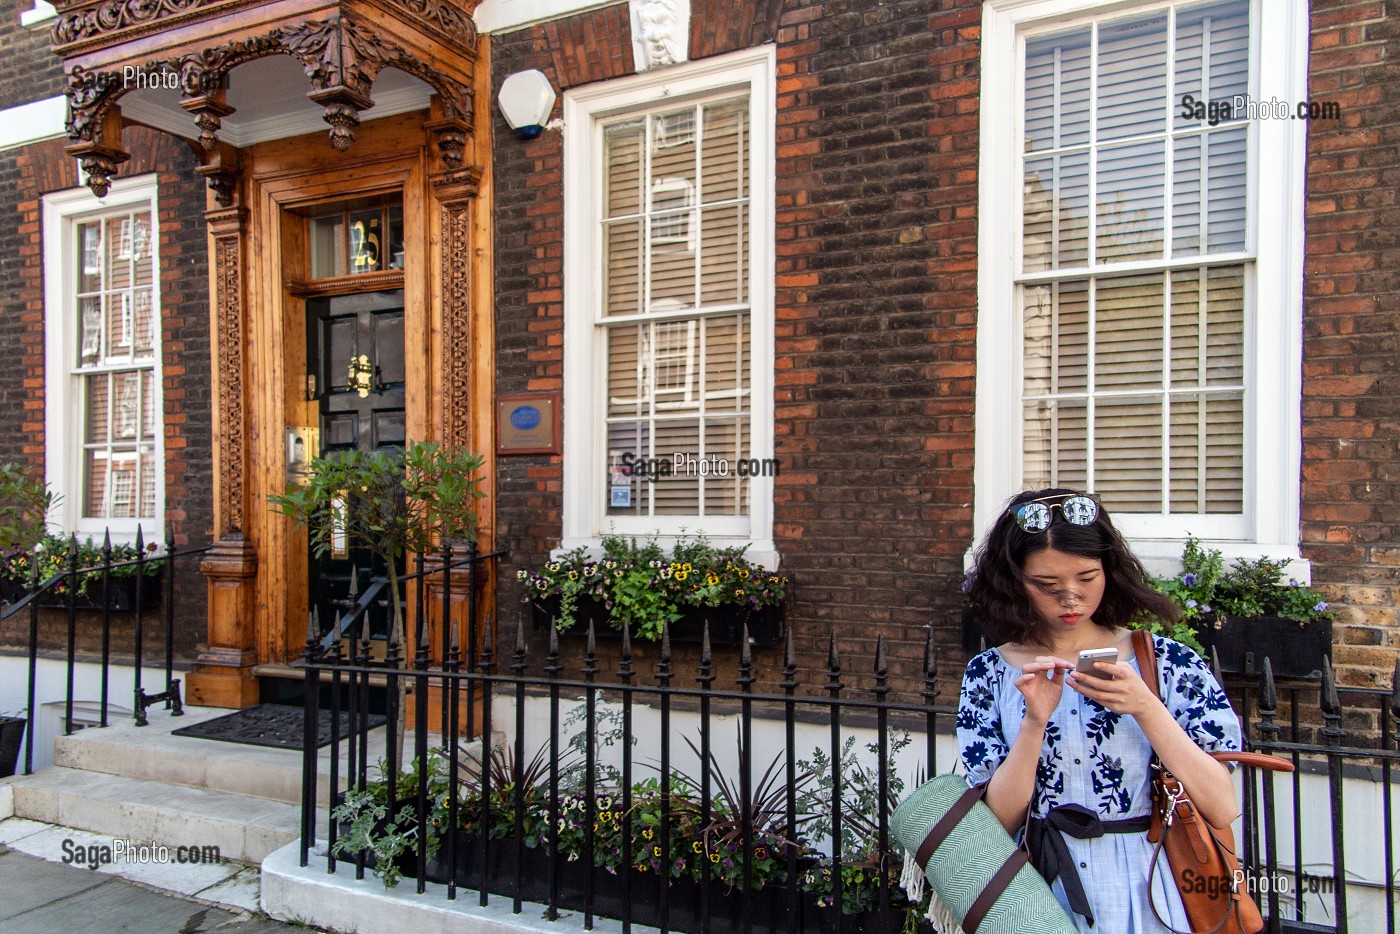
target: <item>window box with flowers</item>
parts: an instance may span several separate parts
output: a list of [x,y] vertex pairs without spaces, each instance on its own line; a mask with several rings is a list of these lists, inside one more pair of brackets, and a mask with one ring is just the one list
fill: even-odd
[[70,599],[78,609],[103,609],[104,569],[110,560],[110,580],[106,586],[106,605],[115,611],[128,611],[136,606],[138,587],[142,606],[148,608],[156,606],[160,598],[160,576],[164,561],[148,557],[159,548],[154,541],[144,545],[148,559],[139,566],[133,563],[138,556],[137,546],[129,544],[112,544],[109,552],[89,538],[84,541],[47,535],[31,549],[6,555],[0,563],[0,597],[13,603],[25,596],[34,582],[41,583],[72,568],[74,549],[80,574],[57,582],[38,597],[38,605],[47,608],[68,608]]
[[784,606],[789,579],[743,558],[743,547],[715,548],[702,538],[678,541],[668,554],[655,542],[606,535],[601,559],[590,557],[584,548],[576,549],[532,571],[520,570],[518,577],[525,587],[524,602],[531,604],[538,629],[553,623],[559,631],[586,632],[591,622],[597,635],[618,635],[625,624],[633,638],[659,641],[663,627],[669,623],[672,642],[700,642],[707,622],[712,645],[739,645],[746,626],[751,644],[770,645],[782,640]]
[[1324,658],[1331,655],[1333,630],[1328,604],[1320,593],[1294,579],[1283,579],[1289,559],[1236,559],[1227,569],[1220,550],[1202,548],[1196,538],[1188,538],[1183,552],[1181,573],[1174,577],[1153,579],[1153,586],[1173,600],[1182,610],[1183,622],[1189,625],[1208,659],[1213,649],[1224,672],[1256,675],[1262,671],[1264,657],[1269,658],[1274,675],[1283,678],[1319,678]]

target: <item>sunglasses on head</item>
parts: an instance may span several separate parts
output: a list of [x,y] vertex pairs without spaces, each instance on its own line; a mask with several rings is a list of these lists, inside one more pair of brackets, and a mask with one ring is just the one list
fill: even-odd
[[1098,503],[1088,495],[1074,494],[1060,494],[1017,504],[1008,510],[1021,530],[1031,533],[1044,532],[1051,524],[1053,509],[1060,508],[1065,521],[1075,525],[1085,526],[1093,524],[1099,515]]

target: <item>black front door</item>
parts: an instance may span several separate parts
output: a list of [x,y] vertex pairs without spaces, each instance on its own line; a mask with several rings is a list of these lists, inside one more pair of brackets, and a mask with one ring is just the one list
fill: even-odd
[[[333,456],[338,452],[401,449],[405,442],[403,290],[394,290],[307,300],[307,337],[309,374],[315,377],[312,389],[318,403],[321,456]],[[387,569],[366,550],[337,542],[328,554],[319,558],[312,554],[309,564],[310,601],[324,635],[353,604],[353,592],[363,593],[373,578],[387,576]],[[390,599],[385,589],[368,611],[373,638],[386,640],[391,621]],[[382,654],[382,642],[377,644],[375,655]]]

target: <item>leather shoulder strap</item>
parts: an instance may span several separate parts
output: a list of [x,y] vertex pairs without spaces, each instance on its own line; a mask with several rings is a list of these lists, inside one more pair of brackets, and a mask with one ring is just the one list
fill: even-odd
[[1160,684],[1156,662],[1156,656],[1150,633],[1144,630],[1139,629],[1132,631],[1131,635],[1134,648],[1142,678],[1154,695],[1160,700]]

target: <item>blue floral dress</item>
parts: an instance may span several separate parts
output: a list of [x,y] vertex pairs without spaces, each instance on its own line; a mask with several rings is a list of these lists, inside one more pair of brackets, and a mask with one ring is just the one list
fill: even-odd
[[[1052,807],[1077,803],[1097,813],[1101,821],[1121,820],[1150,814],[1150,744],[1133,717],[1116,714],[1066,686],[1046,728],[1031,806],[1031,815],[1043,818]],[[1101,934],[1158,934],[1165,929],[1156,921],[1147,897],[1150,883],[1159,913],[1176,929],[1190,929],[1180,899],[1163,865],[1149,883],[1148,872],[1153,848],[1143,833],[1109,833],[1090,839],[1065,838],[1094,914],[1094,926],[1071,911],[1061,878],[1051,888],[1081,932]],[[1025,717],[1025,699],[1013,682],[1022,673],[993,648],[973,657],[965,670],[956,725],[961,758],[971,784],[985,783],[1006,757]],[[1237,751],[1240,747],[1239,723],[1223,691],[1201,658],[1190,648],[1169,639],[1153,636],[1163,702],[1187,734],[1205,751]]]

